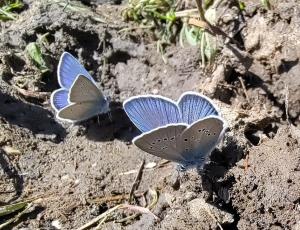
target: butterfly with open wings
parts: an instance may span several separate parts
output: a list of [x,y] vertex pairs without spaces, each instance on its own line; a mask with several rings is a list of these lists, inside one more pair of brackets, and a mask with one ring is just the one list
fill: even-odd
[[193,92],[186,92],[175,102],[165,97],[153,95],[137,96],[130,98],[123,103],[124,110],[134,125],[143,133],[133,139],[133,143],[142,150],[146,152],[165,159],[176,162],[183,168],[197,167],[201,168],[204,164],[212,150],[213,150],[222,138],[225,132],[226,127],[226,123],[219,115],[218,109],[210,99],[200,94]]

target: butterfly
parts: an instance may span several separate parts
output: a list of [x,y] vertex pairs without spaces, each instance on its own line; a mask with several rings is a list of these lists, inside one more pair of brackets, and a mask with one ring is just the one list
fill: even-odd
[[58,81],[61,88],[54,91],[51,95],[50,101],[52,106],[56,112],[57,119],[72,122],[82,121],[97,115],[100,114],[107,113],[109,110],[109,103],[101,91],[97,86],[94,80],[84,67],[80,64],[78,60],[69,53],[68,52],[64,52],[61,57],[58,66],[57,74],[58,76]]
[[123,108],[133,124],[143,133],[133,139],[133,143],[142,150],[153,155],[178,163],[181,168],[186,169],[194,166],[201,168],[204,164],[212,150],[213,150],[222,138],[225,132],[227,126],[225,121],[220,116],[218,110],[212,101],[205,96],[194,92],[186,92],[175,102],[165,97],[152,95],[138,96],[132,97],[123,102]]

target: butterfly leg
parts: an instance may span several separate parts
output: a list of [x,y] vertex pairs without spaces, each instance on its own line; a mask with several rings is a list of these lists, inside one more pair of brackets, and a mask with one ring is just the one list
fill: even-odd
[[108,115],[110,122],[114,121],[113,120],[112,114],[109,110]]
[[97,117],[97,122],[99,126],[101,125],[100,120],[100,118],[98,114]]

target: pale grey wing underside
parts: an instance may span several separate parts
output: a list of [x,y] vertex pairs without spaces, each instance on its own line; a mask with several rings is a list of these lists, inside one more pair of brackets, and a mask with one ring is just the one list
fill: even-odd
[[99,107],[96,103],[95,105],[95,101],[91,101],[93,102],[80,102],[73,104],[70,105],[64,108],[57,113],[57,117],[60,119],[70,120],[75,121],[82,121],[92,117],[100,113],[99,108]]
[[184,151],[183,151],[182,155],[186,162],[192,163],[194,162],[198,164],[204,161],[210,153],[216,146],[218,142],[219,138],[223,133],[224,126],[224,122],[222,119],[215,116],[211,116],[200,120],[194,123],[182,133],[182,143]]
[[134,144],[141,149],[146,152],[159,157],[176,162],[181,163],[183,159],[181,155],[182,150],[181,147],[180,138],[181,134],[188,125],[182,124],[172,124],[160,127],[136,137],[133,141]]
[[89,79],[86,77],[82,75],[78,75],[70,89],[69,100],[71,102],[77,102],[97,101],[99,102],[105,99],[102,93],[98,87]]

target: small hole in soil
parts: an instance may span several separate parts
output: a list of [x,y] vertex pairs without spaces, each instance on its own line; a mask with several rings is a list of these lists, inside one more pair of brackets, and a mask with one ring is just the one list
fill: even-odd
[[275,134],[277,133],[278,127],[275,123],[270,123],[262,127],[258,127],[258,126],[253,124],[249,124],[245,129],[244,136],[254,145],[258,145],[260,141],[261,136],[266,136],[269,138],[274,138]]
[[26,64],[24,60],[23,60],[19,57],[15,55],[7,57],[7,61],[9,66],[15,71],[18,72],[22,71],[22,70],[25,65]]
[[120,62],[127,63],[127,62],[131,57],[127,52],[121,51],[117,51],[115,52],[108,58],[108,62],[115,65]]
[[296,65],[298,64],[299,60],[300,59],[295,59],[297,60],[289,61],[282,60],[280,66],[278,68],[278,73],[281,74],[287,72]]

